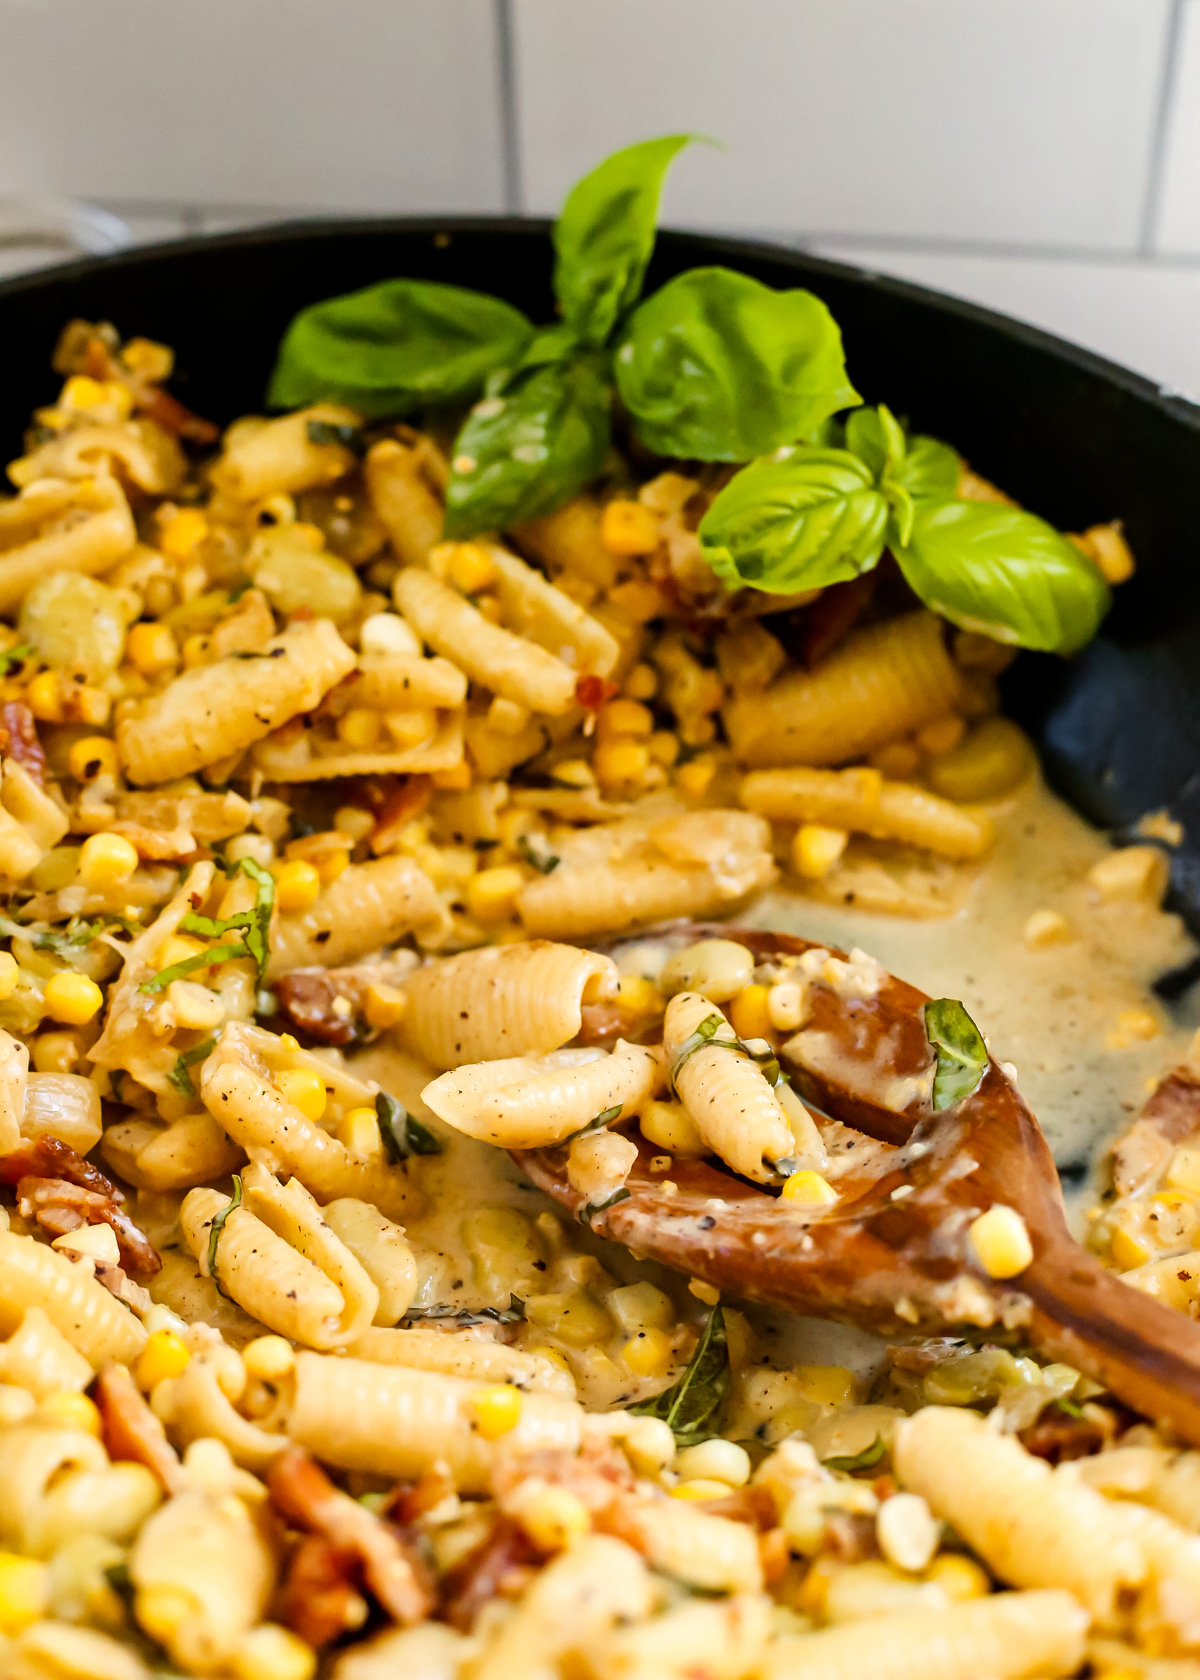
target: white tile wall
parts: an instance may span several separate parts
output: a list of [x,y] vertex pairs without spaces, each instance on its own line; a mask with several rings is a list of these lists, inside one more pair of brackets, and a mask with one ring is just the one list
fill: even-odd
[[1164,126],[1166,144],[1155,234],[1158,247],[1163,251],[1200,255],[1200,0],[1182,0],[1174,61],[1169,112]]
[[1133,250],[1140,229],[1170,0],[514,0],[516,80],[525,197],[530,208],[550,212],[574,177],[614,147],[652,133],[702,130],[725,143],[728,153],[695,152],[678,163],[665,200],[668,220],[710,227],[964,238]]

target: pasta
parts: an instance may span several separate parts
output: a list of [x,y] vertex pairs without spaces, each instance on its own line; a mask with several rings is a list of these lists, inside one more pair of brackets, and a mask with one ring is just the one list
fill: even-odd
[[[795,1140],[786,1115],[762,1073],[743,1052],[724,1015],[700,995],[684,992],[670,1000],[664,1022],[664,1051],[675,1085],[689,1117],[706,1142],[738,1171],[759,1181],[767,1181],[795,1152]],[[716,1016],[717,1027],[705,1040],[697,1031]]]
[[213,467],[214,481],[222,492],[243,501],[255,501],[274,495],[302,490],[338,479],[344,474],[352,458],[348,449],[340,443],[313,443],[311,435],[312,422],[335,430],[340,426],[356,426],[357,415],[337,404],[318,404],[277,420],[247,424],[232,430],[221,458]]
[[9,542],[4,539],[22,528],[14,519],[7,533],[0,528],[0,611],[10,611],[18,606],[31,587],[47,573],[70,571],[91,575],[104,572],[135,547],[136,531],[128,503],[116,479],[106,475],[65,483],[61,494],[35,481],[13,510],[18,515],[27,514],[33,527],[25,541]]
[[444,920],[440,901],[428,877],[411,859],[391,856],[347,867],[306,911],[291,919],[282,916],[275,930],[269,973],[273,975],[316,963],[338,966],[414,931],[435,940]]
[[411,434],[379,441],[368,453],[365,464],[365,478],[372,505],[385,527],[400,563],[411,566],[424,564],[430,551],[441,538],[443,522],[442,494],[447,476],[446,464],[431,441]]
[[657,1057],[648,1049],[619,1042],[612,1055],[552,1066],[526,1058],[502,1059],[443,1075],[423,1090],[421,1099],[435,1114],[472,1136],[502,1147],[536,1148],[554,1145],[594,1123],[602,1113],[613,1123],[637,1111],[651,1095],[660,1077]]

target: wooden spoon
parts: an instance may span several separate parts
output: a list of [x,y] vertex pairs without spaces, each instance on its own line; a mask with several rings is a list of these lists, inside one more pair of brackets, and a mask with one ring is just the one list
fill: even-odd
[[[634,1131],[640,1154],[627,1181],[629,1197],[589,1217],[593,1231],[732,1294],[812,1316],[845,1321],[883,1332],[937,1335],[965,1327],[1015,1329],[1045,1355],[1072,1364],[1138,1411],[1200,1446],[1200,1325],[1121,1281],[1078,1244],[1068,1230],[1058,1176],[1044,1136],[1009,1075],[992,1059],[974,1093],[938,1114],[932,1108],[930,1071],[936,1058],[925,1033],[922,992],[888,975],[874,998],[844,1000],[823,984],[812,988],[809,1020],[779,1053],[801,1096],[841,1126],[824,1126],[839,1201],[829,1208],[809,1208],[738,1178],[713,1161],[676,1157],[668,1163]],[[971,1259],[967,1236],[972,1221],[994,1203],[1008,1204],[1024,1216],[1035,1258],[1021,1275],[1003,1282],[988,1277]],[[706,924],[674,924],[658,933],[737,940],[761,962],[819,947],[801,938]],[[583,1199],[567,1182],[565,1148],[513,1152],[530,1179],[576,1215]],[[1200,1086],[1179,1069],[1160,1089],[1170,1094],[1172,1142],[1200,1124]]]

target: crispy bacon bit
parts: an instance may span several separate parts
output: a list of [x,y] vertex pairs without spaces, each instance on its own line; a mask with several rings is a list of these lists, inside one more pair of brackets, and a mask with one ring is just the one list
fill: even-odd
[[444,1578],[442,1594],[441,1615],[453,1628],[469,1634],[484,1606],[499,1596],[510,1596],[528,1579],[528,1572],[542,1560],[516,1522],[501,1514],[496,1519],[488,1538]]
[[1097,1420],[1086,1417],[1075,1417],[1053,1405],[1044,1409],[1036,1422],[1027,1429],[1019,1432],[1018,1437],[1028,1452],[1055,1464],[1093,1455],[1101,1450],[1105,1442],[1105,1432]]
[[765,1583],[769,1586],[780,1580],[787,1570],[790,1563],[790,1551],[785,1530],[781,1527],[777,1526],[759,1535],[759,1549]]
[[[370,838],[370,849],[374,855],[381,855],[389,851],[396,843],[403,829],[426,809],[433,791],[433,781],[430,775],[416,773],[390,786],[383,796],[376,814],[376,826]],[[368,783],[366,792],[374,791]]]
[[65,1143],[53,1136],[45,1135],[35,1140],[23,1140],[17,1149],[0,1158],[0,1181],[15,1184],[22,1178],[31,1177],[60,1179],[119,1203],[125,1200],[123,1192],[105,1175]]
[[870,1516],[843,1512],[832,1512],[827,1514],[824,1527],[823,1548],[839,1561],[848,1563],[865,1561],[880,1556],[874,1519]]
[[733,1492],[728,1497],[705,1503],[706,1512],[756,1527],[763,1536],[776,1527],[778,1514],[774,1497],[765,1486],[747,1486]]
[[46,768],[45,754],[39,739],[32,712],[22,701],[7,701],[0,708],[0,752],[16,760],[39,787],[44,785]]
[[582,1020],[581,1029],[574,1042],[581,1046],[611,1045],[617,1038],[629,1036],[631,1026],[631,1016],[614,1000],[602,1000],[598,1002],[582,1005],[581,1014]]
[[23,1217],[35,1219],[42,1228],[55,1236],[63,1235],[89,1224],[107,1223],[114,1232],[120,1252],[122,1267],[142,1275],[152,1276],[161,1269],[161,1259],[147,1237],[110,1195],[86,1188],[64,1179],[28,1176],[17,1182],[18,1203]]
[[97,1282],[101,1284],[117,1299],[139,1318],[143,1317],[153,1303],[148,1291],[128,1277],[120,1266],[94,1260],[94,1275]]
[[447,1499],[453,1497],[456,1491],[453,1478],[445,1465],[441,1464],[429,1469],[414,1486],[397,1488],[385,1512],[389,1519],[403,1527],[411,1526]]
[[352,1548],[337,1546],[322,1535],[304,1535],[290,1556],[281,1590],[281,1619],[313,1648],[320,1649],[342,1635],[361,1626],[369,1613],[367,1604],[355,1586],[359,1558]]
[[194,414],[168,392],[157,386],[144,386],[136,396],[135,407],[138,413],[150,419],[170,433],[198,444],[214,443],[220,435],[216,425]]
[[379,1030],[371,1027],[366,1017],[367,994],[372,985],[395,987],[410,970],[405,963],[388,962],[354,965],[332,969],[313,967],[298,968],[280,977],[274,987],[280,1009],[288,1024],[302,1040],[340,1046],[369,1041],[376,1037]]
[[290,1523],[322,1538],[338,1551],[351,1554],[368,1587],[391,1617],[406,1626],[422,1621],[432,1606],[433,1596],[419,1560],[400,1533],[336,1487],[305,1451],[291,1448],[272,1463],[267,1484],[276,1506]]
[[575,695],[577,702],[588,712],[598,712],[605,704],[619,693],[619,684],[595,675],[583,675],[577,681]]
[[874,574],[827,586],[812,604],[804,610],[801,634],[801,657],[810,669],[828,655],[847,635],[869,603],[875,586]]
[[111,1459],[137,1461],[151,1470],[167,1493],[178,1492],[185,1483],[184,1473],[178,1456],[168,1441],[162,1424],[144,1399],[127,1367],[113,1363],[99,1372],[93,1392],[103,1423],[105,1445]]

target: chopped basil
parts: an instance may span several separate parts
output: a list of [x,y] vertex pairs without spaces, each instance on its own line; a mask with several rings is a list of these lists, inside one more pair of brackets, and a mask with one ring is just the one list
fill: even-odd
[[508,1309],[483,1308],[479,1309],[461,1309],[445,1302],[424,1308],[410,1307],[400,1320],[401,1327],[425,1321],[452,1322],[462,1329],[483,1323],[508,1324],[525,1321],[526,1314],[524,1301],[512,1294]]
[[593,1131],[604,1128],[619,1116],[624,1105],[619,1103],[602,1111],[582,1127],[562,1140],[563,1144],[568,1143]]
[[390,1161],[395,1165],[413,1156],[428,1156],[442,1153],[443,1144],[430,1129],[410,1115],[402,1103],[388,1093],[380,1091],[374,1100],[381,1138]]
[[172,1087],[187,1097],[195,1098],[198,1094],[191,1077],[189,1069],[198,1063],[206,1059],[216,1046],[216,1037],[210,1037],[190,1049],[180,1054],[167,1077]]
[[590,1228],[593,1217],[598,1214],[609,1209],[627,1199],[631,1199],[631,1192],[626,1188],[622,1186],[605,1199],[595,1203],[589,1202],[582,1205],[578,1210],[577,1217],[580,1223]]
[[561,860],[559,856],[550,852],[541,839],[536,842],[528,835],[521,835],[518,839],[518,850],[528,863],[541,874],[547,875],[553,872],[559,865]]
[[628,1408],[633,1413],[660,1418],[667,1422],[681,1448],[698,1444],[716,1435],[719,1417],[732,1383],[726,1332],[722,1308],[718,1305],[713,1308],[687,1367],[676,1382],[657,1396]]
[[923,1008],[927,1038],[938,1054],[931,1101],[935,1112],[941,1112],[972,1094],[980,1084],[988,1065],[987,1047],[976,1025],[960,1001],[945,998],[928,1001]]
[[138,988],[141,992],[153,995],[165,989],[171,982],[197,970],[229,961],[250,957],[256,962],[260,980],[265,972],[269,955],[269,927],[275,900],[275,882],[268,870],[250,858],[242,858],[225,872],[231,877],[240,870],[257,884],[254,907],[227,918],[215,919],[189,911],[178,924],[180,932],[193,933],[209,938],[219,938],[230,932],[241,931],[245,937],[236,943],[209,948],[158,972]]
[[309,419],[306,426],[307,440],[315,446],[340,446],[346,448],[359,457],[366,454],[366,446],[361,428],[348,424]]
[[207,1251],[207,1274],[213,1281],[219,1294],[225,1295],[225,1291],[221,1288],[216,1267],[218,1243],[228,1217],[242,1202],[242,1181],[240,1175],[234,1174],[232,1179],[233,1187],[233,1195],[228,1203],[212,1220]]
[[20,644],[0,654],[0,676],[6,676],[13,665],[19,663],[33,654],[35,650],[30,644]]
[[873,1467],[882,1459],[886,1451],[886,1444],[881,1436],[876,1436],[872,1443],[857,1455],[829,1457],[822,1461],[825,1468],[845,1472],[852,1472]]

